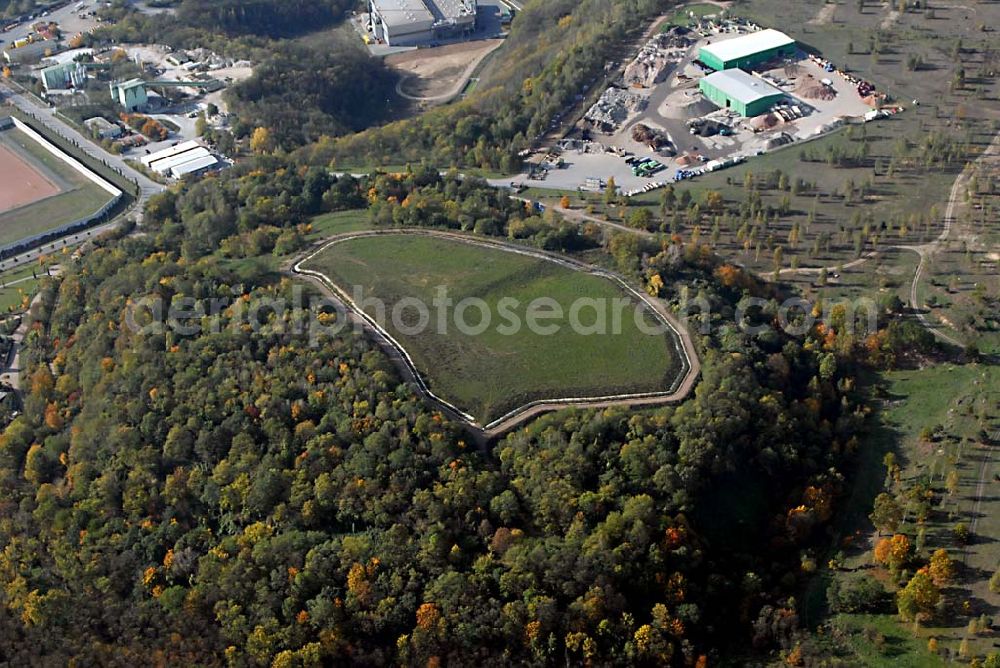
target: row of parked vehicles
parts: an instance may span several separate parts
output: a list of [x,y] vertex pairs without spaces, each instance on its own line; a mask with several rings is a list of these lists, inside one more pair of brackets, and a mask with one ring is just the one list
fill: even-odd
[[665,165],[654,159],[650,158],[643,158],[634,156],[626,157],[626,163],[631,165],[633,175],[640,177],[647,178],[652,176],[665,169]]

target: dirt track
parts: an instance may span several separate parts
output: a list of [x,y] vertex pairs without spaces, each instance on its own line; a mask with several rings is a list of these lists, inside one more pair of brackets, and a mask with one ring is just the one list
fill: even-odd
[[0,165],[4,177],[0,181],[0,213],[25,206],[40,200],[59,194],[61,189],[35,169],[10,148],[0,144]]
[[[693,389],[700,374],[700,362],[691,336],[682,324],[665,306],[662,302],[634,289],[616,274],[562,256],[467,235],[431,230],[409,230],[392,229],[345,233],[328,238],[315,245],[306,253],[286,265],[282,270],[309,281],[326,295],[343,306],[351,323],[360,326],[375,339],[407,380],[414,383],[425,397],[432,401],[445,413],[472,428],[481,442],[497,437],[545,413],[566,408],[598,408],[614,406],[648,406],[675,403],[685,399]],[[597,397],[542,400],[525,405],[484,426],[453,404],[431,392],[406,351],[392,336],[354,305],[349,298],[321,273],[302,268],[303,264],[330,245],[354,238],[379,234],[419,234],[442,237],[547,259],[581,271],[599,274],[616,282],[632,296],[642,301],[669,326],[676,338],[676,347],[685,370],[673,387],[664,392]]]
[[408,52],[386,57],[385,62],[405,74],[396,87],[397,93],[408,99],[423,102],[444,102],[460,94],[479,64],[491,53],[503,44],[503,40],[495,39],[462,43]]

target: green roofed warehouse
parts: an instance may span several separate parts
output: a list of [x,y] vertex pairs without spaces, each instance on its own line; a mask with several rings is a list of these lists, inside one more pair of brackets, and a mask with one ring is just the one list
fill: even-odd
[[713,72],[699,81],[699,87],[704,96],[720,107],[733,109],[746,118],[763,114],[783,99],[784,93],[776,87],[760,78],[738,69]]
[[739,37],[718,42],[701,47],[699,54],[699,60],[709,67],[717,71],[738,68],[749,69],[756,65],[776,58],[793,56],[796,51],[796,41],[782,32],[772,29],[767,29]]

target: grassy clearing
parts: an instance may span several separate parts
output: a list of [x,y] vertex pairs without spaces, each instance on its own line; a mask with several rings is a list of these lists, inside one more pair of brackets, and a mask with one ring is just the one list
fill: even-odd
[[29,277],[27,279],[5,287],[0,288],[0,314],[16,313],[25,310],[31,299],[38,290],[39,280]]
[[337,234],[367,229],[371,227],[367,210],[349,210],[330,213],[318,216],[311,221],[312,230],[308,241],[313,242]]
[[958,339],[966,343],[975,343],[983,353],[990,355],[1000,354],[1000,210],[997,206],[996,187],[992,185],[994,175],[1000,167],[1000,158],[992,157],[976,166],[963,199],[956,209],[956,215],[948,242],[930,257],[918,288],[919,301],[930,309],[930,318],[950,326]]
[[926,639],[915,637],[906,629],[902,628],[891,615],[856,614],[852,615],[837,615],[833,622],[842,631],[847,648],[853,651],[858,664],[871,668],[931,668],[945,665],[945,661],[939,656],[927,652]]
[[[585,335],[572,332],[567,318],[556,320],[560,331],[551,335],[532,333],[526,325],[513,334],[503,334],[501,326],[509,322],[496,307],[501,298],[515,298],[519,304],[510,310],[524,325],[528,302],[541,297],[554,299],[567,315],[572,301],[585,297],[610,301],[623,295],[619,287],[606,279],[578,272],[545,260],[445,239],[400,235],[353,239],[331,247],[306,267],[321,271],[349,293],[359,285],[365,296],[381,298],[389,311],[404,298],[415,298],[428,305],[431,315],[430,326],[420,334],[405,334],[387,318],[386,329],[405,346],[434,392],[486,423],[519,406],[537,399],[665,390],[680,368],[668,337],[642,334],[634,320],[634,308],[625,309],[620,334]],[[491,325],[479,335],[457,331],[454,306],[447,311],[445,329],[438,332],[438,310],[431,305],[439,286],[445,286],[455,304],[466,298],[483,298],[492,313]],[[474,327],[482,322],[478,308],[466,310],[464,320]],[[414,308],[403,311],[403,329],[418,322]],[[593,309],[583,309],[578,320],[586,325],[595,322]]]
[[[920,369],[895,371],[885,375],[887,396],[880,414],[880,425],[862,449],[861,476],[846,504],[847,528],[870,527],[865,518],[871,507],[871,499],[883,489],[885,473],[881,457],[886,452],[896,452],[904,487],[919,481],[929,484],[935,494],[932,513],[924,524],[926,543],[917,558],[924,560],[935,550],[943,547],[959,564],[958,580],[943,591],[949,604],[945,614],[916,631],[893,614],[839,615],[829,619],[833,627],[842,629],[848,645],[865,666],[934,666],[941,658],[927,652],[927,641],[936,638],[940,652],[957,653],[963,639],[968,639],[970,656],[983,656],[995,650],[992,633],[969,635],[967,623],[982,614],[993,617],[1000,608],[1000,596],[989,591],[988,581],[1000,562],[1000,546],[993,537],[1000,534],[1000,497],[996,492],[1000,461],[991,451],[997,447],[983,439],[983,432],[994,433],[1000,426],[1000,368],[995,366],[942,364]],[[858,548],[844,563],[849,570],[870,568],[871,558],[868,541],[856,541]],[[956,543],[951,530],[959,521],[975,527],[973,540],[966,547]],[[958,476],[957,492],[950,496],[945,488],[947,475],[953,468]],[[899,528],[913,540],[919,528],[912,517]],[[842,572],[831,572],[826,578],[844,578]],[[925,430],[932,429],[936,435],[928,441]],[[984,480],[981,501],[979,491],[980,479]]]

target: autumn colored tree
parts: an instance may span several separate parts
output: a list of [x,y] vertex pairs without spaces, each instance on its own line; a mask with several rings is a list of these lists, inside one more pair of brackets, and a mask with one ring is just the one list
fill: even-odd
[[879,532],[880,536],[883,532],[892,533],[896,531],[903,518],[903,509],[893,495],[883,492],[876,497],[872,513],[869,516],[873,524]]
[[906,564],[910,557],[912,549],[910,542],[906,535],[902,534],[897,534],[889,538],[883,538],[878,541],[874,550],[874,555],[876,563],[882,564],[888,566],[890,570],[897,571]]
[[942,548],[935,551],[932,556],[928,568],[929,575],[936,586],[941,587],[948,585],[954,579],[956,572],[956,567],[953,560],[949,556],[946,550]]
[[614,177],[609,177],[606,182],[605,197],[605,204],[609,205],[615,202],[617,198],[617,186]]
[[253,152],[258,153],[269,153],[273,148],[271,134],[269,129],[264,127],[258,127],[253,132],[250,141],[250,147]]
[[716,274],[724,286],[731,287],[738,285],[741,271],[738,267],[730,264],[723,264],[716,270]]
[[900,616],[907,621],[925,621],[931,618],[941,597],[940,590],[934,583],[925,569],[921,569],[911,579],[904,588],[897,593],[897,606]]
[[569,209],[571,205],[571,201],[569,195],[563,195],[560,200],[560,207],[564,209]]

